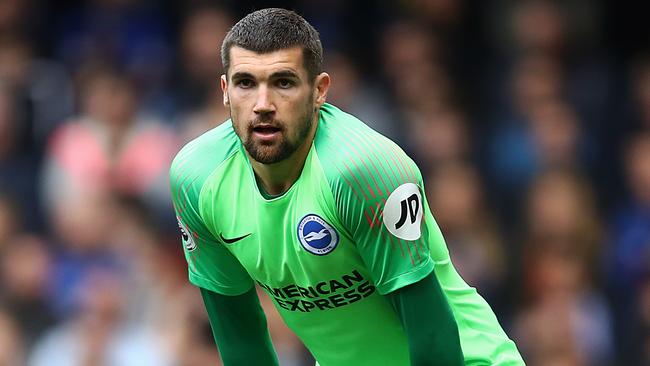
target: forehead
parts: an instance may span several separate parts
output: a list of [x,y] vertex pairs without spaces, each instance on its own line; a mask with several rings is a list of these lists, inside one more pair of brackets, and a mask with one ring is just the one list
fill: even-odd
[[230,75],[239,72],[243,72],[261,76],[268,75],[281,70],[291,70],[304,77],[306,72],[303,62],[303,55],[302,48],[298,47],[289,48],[266,53],[259,53],[236,46],[230,49]]

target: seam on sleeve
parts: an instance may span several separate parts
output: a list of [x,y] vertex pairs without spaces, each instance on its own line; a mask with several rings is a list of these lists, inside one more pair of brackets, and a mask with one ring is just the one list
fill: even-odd
[[248,287],[243,289],[238,287],[230,286],[225,286],[205,277],[202,276],[188,269],[188,275],[190,283],[198,287],[204,288],[211,291],[215,292],[219,294],[230,296],[235,296],[240,295],[248,291],[252,288],[252,284]]
[[431,273],[435,265],[433,260],[430,257],[424,262],[410,271],[402,274],[376,286],[377,290],[380,294],[384,295],[406,286],[419,281]]

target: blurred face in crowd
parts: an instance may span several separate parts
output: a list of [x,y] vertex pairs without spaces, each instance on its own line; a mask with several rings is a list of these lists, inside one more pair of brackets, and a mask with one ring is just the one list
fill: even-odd
[[567,176],[559,174],[550,174],[539,179],[535,184],[529,198],[529,224],[533,233],[546,233],[549,235],[559,235],[563,236],[574,231],[577,224],[576,221],[580,211],[577,196],[576,187]]
[[558,170],[556,171],[549,171],[537,178],[533,185],[528,198],[528,223],[530,234],[534,237],[541,237],[571,240],[574,235],[590,234],[597,225],[597,212],[592,204],[593,200],[591,189],[580,178],[565,171]]
[[188,73],[194,78],[203,78],[203,80],[195,80],[201,82],[211,82],[213,75],[218,75],[223,72],[221,62],[215,62],[215,58],[219,58],[219,50],[214,47],[215,44],[221,44],[225,35],[232,24],[232,21],[225,12],[214,9],[201,9],[190,16],[184,25],[182,32],[182,46],[184,66]]
[[329,76],[325,73],[318,74],[314,80],[310,80],[303,61],[303,49],[297,47],[261,54],[238,47],[231,47],[230,52],[230,63],[228,74],[221,77],[221,84],[224,95],[224,106],[229,107],[234,128],[251,158],[261,163],[270,164],[279,162],[289,157],[307,140],[314,128],[319,109],[325,101],[325,97],[329,86]]
[[85,192],[77,196],[67,192],[62,200],[56,203],[50,219],[58,236],[65,244],[67,249],[77,252],[86,252],[95,250],[106,245],[106,241],[111,235],[116,219],[114,201],[102,194]]
[[541,54],[532,54],[523,57],[518,61],[512,76],[511,85],[512,97],[519,112],[526,116],[530,115],[536,106],[549,100],[561,100],[563,81],[563,77],[557,60]]
[[542,159],[548,166],[569,166],[574,163],[579,154],[578,150],[580,137],[579,125],[575,115],[567,104],[557,101],[545,101],[539,103],[531,112],[530,126],[533,133],[533,137]]
[[550,2],[533,0],[518,2],[513,14],[513,27],[515,39],[519,48],[526,50],[541,50],[545,52],[555,53],[561,51],[565,43],[566,31],[565,20],[561,11],[557,6]]
[[1,262],[1,273],[6,292],[15,298],[30,299],[36,299],[46,295],[51,258],[46,248],[46,243],[39,237],[28,235],[15,237],[9,244],[8,250]]
[[430,183],[428,187],[428,191],[433,211],[440,214],[437,220],[444,229],[453,230],[461,230],[466,227],[476,223],[477,215],[480,215],[481,207],[481,190],[479,184],[479,178],[475,171],[470,167],[462,164],[440,164],[440,168],[430,178]]
[[415,119],[411,121],[411,138],[415,143],[415,147],[420,155],[429,162],[438,162],[462,160],[467,153],[469,149],[470,142],[466,126],[462,116],[456,111],[449,108],[427,112],[423,112],[419,121]]
[[107,75],[102,75],[90,81],[87,90],[84,106],[87,113],[101,122],[116,127],[126,126],[131,123],[136,110],[136,98],[134,89],[128,81],[117,76]]

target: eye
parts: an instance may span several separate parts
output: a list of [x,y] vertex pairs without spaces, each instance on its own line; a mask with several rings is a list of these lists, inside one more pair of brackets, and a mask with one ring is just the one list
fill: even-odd
[[235,82],[236,86],[246,89],[251,88],[255,85],[253,80],[249,79],[240,79]]
[[295,83],[293,80],[286,78],[281,78],[277,80],[277,84],[280,88],[285,89],[287,89],[292,87],[296,84]]

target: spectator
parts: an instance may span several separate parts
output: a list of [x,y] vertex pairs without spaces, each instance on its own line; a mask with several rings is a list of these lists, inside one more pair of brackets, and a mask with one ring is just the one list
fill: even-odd
[[50,281],[52,273],[51,268],[51,256],[43,239],[36,236],[23,235],[13,238],[3,252],[0,265],[1,280],[4,285],[2,293],[2,298],[7,311],[16,322],[22,333],[26,346],[31,346],[38,337],[57,320],[52,308]]
[[180,33],[179,56],[180,65],[177,72],[174,89],[177,114],[181,116],[201,110],[215,108],[218,115],[210,116],[216,119],[209,122],[213,125],[226,119],[229,112],[222,106],[219,78],[223,72],[219,48],[227,31],[234,24],[231,16],[226,10],[216,7],[200,6],[191,10],[183,21]]
[[136,80],[146,97],[151,88],[160,86],[170,66],[169,27],[161,13],[162,8],[154,1],[143,2],[130,0],[89,0],[76,7],[70,7],[61,18],[59,23],[55,25],[56,29],[55,49],[58,57],[71,69],[76,70],[89,63],[101,62],[110,68],[121,69]]
[[109,245],[113,227],[115,223],[115,203],[109,196],[87,195],[70,197],[65,205],[57,206],[50,217],[56,252],[55,252],[52,265],[52,290],[56,296],[50,299],[58,316],[67,316],[74,311],[75,293],[88,275],[97,268],[108,270],[115,270],[123,267],[123,263]]
[[609,307],[599,289],[600,252],[602,253],[603,238],[596,209],[593,204],[590,186],[574,174],[561,170],[551,170],[537,177],[531,188],[527,203],[525,245],[523,249],[522,274],[526,305],[517,322],[520,332],[527,335],[522,342],[522,347],[527,350],[531,364],[545,364],[558,357],[566,362],[588,365],[609,365],[613,357],[613,340],[611,336],[611,319]]
[[233,22],[229,13],[224,9],[212,6],[198,6],[190,11],[184,20],[181,31],[180,44],[180,64],[175,76],[174,101],[183,143],[186,142],[221,123],[229,118],[229,110],[223,105],[221,92],[218,81],[223,71],[221,63],[220,50],[217,45],[221,44],[226,33]]
[[29,217],[25,215],[24,220],[17,217],[18,221],[24,221],[25,225],[32,229],[36,228],[41,223],[36,183],[37,169],[37,160],[26,146],[21,145],[25,135],[25,124],[21,122],[10,90],[0,82],[0,191],[10,200],[14,201],[14,205],[19,205],[20,210],[15,210],[13,214],[20,214],[21,209],[30,213]]
[[643,133],[631,138],[625,152],[626,179],[629,189],[629,195],[625,203],[620,205],[612,222],[608,252],[606,257],[608,281],[610,285],[613,302],[616,310],[618,328],[617,332],[624,359],[627,363],[640,364],[646,346],[637,335],[648,325],[641,320],[645,311],[639,311],[639,305],[644,303],[644,281],[650,266],[650,134]]
[[69,200],[89,194],[118,194],[142,198],[151,207],[158,208],[160,213],[169,215],[167,171],[173,154],[178,147],[178,142],[170,130],[156,121],[139,116],[136,92],[126,76],[107,71],[90,69],[83,84],[82,112],[80,116],[65,123],[53,135],[50,141],[44,171],[44,198],[48,208],[53,209]]
[[622,286],[636,284],[647,269],[647,261],[650,256],[650,133],[645,133],[634,137],[628,145],[625,158],[626,174],[630,193],[629,200],[619,211],[614,221],[611,247],[613,258],[612,268],[615,272],[616,279]]
[[409,121],[409,131],[408,135],[413,151],[414,157],[420,162],[424,169],[434,169],[439,165],[449,162],[457,162],[468,161],[473,155],[471,138],[467,124],[463,114],[453,107],[431,108],[413,116]]
[[572,252],[584,261],[585,269],[590,281],[599,280],[600,256],[603,251],[604,240],[602,227],[593,197],[593,189],[587,181],[569,170],[549,170],[539,175],[532,184],[527,198],[526,211],[526,227],[524,252],[530,253],[532,259],[540,250],[555,251],[563,253]]
[[545,103],[562,103],[563,79],[557,63],[551,59],[536,55],[523,58],[519,62],[513,73],[506,99],[497,115],[492,130],[486,142],[488,147],[487,158],[487,166],[492,185],[502,194],[510,200],[517,199],[531,179],[539,169],[540,158],[535,147],[533,132],[530,127],[530,122],[535,110]]
[[536,365],[609,365],[612,357],[612,341],[610,333],[608,308],[601,295],[592,289],[586,280],[584,260],[575,255],[550,251],[538,251],[533,261],[528,263],[528,288],[532,293],[532,300],[520,314],[516,322],[516,340],[528,364]]
[[326,60],[326,68],[333,78],[333,82],[328,94],[328,100],[343,110],[352,114],[367,122],[372,127],[390,138],[397,139],[402,137],[394,112],[388,106],[387,96],[380,92],[381,88],[368,82],[365,75],[363,75],[351,59],[342,53],[330,52]]
[[35,57],[31,44],[19,36],[4,35],[0,40],[0,80],[10,97],[13,113],[12,117],[20,127],[15,146],[20,154],[31,154],[37,161],[43,152],[42,148],[50,133],[66,119],[72,115],[73,109],[73,90],[69,75],[62,65],[55,60],[40,58]]
[[35,347],[30,357],[30,366],[60,366],[99,365],[103,364],[128,366],[133,365],[171,365],[170,358],[162,347],[156,341],[154,336],[135,325],[124,322],[123,313],[126,300],[124,285],[119,275],[105,271],[94,271],[84,279],[84,283],[76,297],[76,301],[79,307],[78,312],[71,318],[45,335]]
[[471,165],[460,163],[447,162],[439,165],[428,177],[426,182],[427,190],[427,195],[434,215],[444,234],[452,260],[462,277],[471,285],[477,288],[482,295],[486,297],[491,304],[498,305],[498,299],[506,270],[506,259],[504,251],[504,244],[496,225],[489,213],[486,200],[478,173]]

